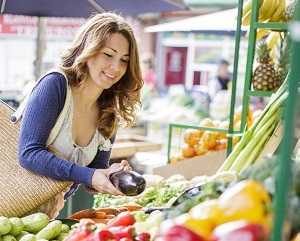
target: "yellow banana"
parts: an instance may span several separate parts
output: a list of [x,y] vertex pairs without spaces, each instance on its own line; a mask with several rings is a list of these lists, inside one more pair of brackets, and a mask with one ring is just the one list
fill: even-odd
[[269,21],[271,17],[272,17],[276,10],[276,5],[278,0],[270,0],[269,3],[269,8],[267,12],[266,13],[266,17]]
[[268,13],[269,20],[271,20],[273,16],[275,13],[276,12],[281,0],[273,0],[272,5],[271,3],[270,9]]
[[278,42],[278,41],[280,38],[280,33],[278,32],[274,32],[272,31],[268,36],[266,39],[266,44],[267,44],[269,49],[271,50],[274,49],[274,48]]
[[243,16],[249,11],[252,9],[252,0],[249,0],[243,4]]
[[252,13],[251,8],[246,14],[246,15],[243,14],[242,20],[242,24],[243,26],[247,26],[250,25],[251,15]]
[[285,0],[280,0],[276,11],[271,18],[270,21],[275,22],[282,21],[284,18],[284,14],[285,10],[286,2]]
[[259,10],[259,21],[265,22],[263,21],[268,21],[270,17],[269,15],[269,11],[272,5],[272,1],[274,0],[263,0],[263,2]]
[[266,36],[266,35],[270,33],[270,31],[265,29],[258,29],[256,35],[256,39],[259,40]]
[[[254,0],[248,0],[245,4],[244,2],[243,9],[242,24],[243,26],[247,26],[250,25],[251,16],[252,12],[252,1]],[[263,0],[259,0],[258,3],[259,5],[259,9],[262,6]]]
[[280,43],[281,39],[280,37],[280,33],[278,32],[271,32],[267,38],[266,39],[266,43],[268,47],[269,50],[270,48],[270,56],[273,62],[276,62],[277,53],[278,51],[278,47]]

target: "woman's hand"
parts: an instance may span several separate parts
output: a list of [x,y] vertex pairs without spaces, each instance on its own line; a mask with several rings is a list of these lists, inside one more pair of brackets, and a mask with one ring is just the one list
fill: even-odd
[[105,169],[96,169],[92,177],[92,188],[99,192],[103,193],[107,193],[115,195],[125,195],[117,189],[109,180],[109,176],[113,173],[124,170],[127,171],[131,170],[130,166],[126,160],[124,160],[120,163],[116,163],[112,164],[109,168]]

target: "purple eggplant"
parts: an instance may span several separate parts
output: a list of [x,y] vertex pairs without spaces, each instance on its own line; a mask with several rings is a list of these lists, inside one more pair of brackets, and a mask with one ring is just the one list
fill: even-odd
[[136,172],[132,171],[120,171],[118,172],[112,173],[109,178],[113,185],[123,193],[128,196],[135,196],[143,192],[146,186],[146,182],[142,175]]

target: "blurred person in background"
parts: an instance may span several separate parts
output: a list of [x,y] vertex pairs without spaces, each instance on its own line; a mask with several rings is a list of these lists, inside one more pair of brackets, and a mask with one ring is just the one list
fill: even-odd
[[70,47],[65,51],[58,69],[43,76],[34,87],[27,100],[22,119],[19,141],[19,158],[21,166],[37,174],[62,181],[70,181],[73,185],[57,195],[34,211],[40,211],[48,214],[50,218],[55,218],[64,204],[64,199],[68,198],[77,189],[79,184],[83,184],[89,191],[109,193],[116,195],[123,195],[120,191],[113,186],[109,179],[110,174],[118,171],[131,169],[127,161],[113,164],[109,167],[109,161],[112,144],[115,138],[118,126],[122,123],[129,126],[133,124],[135,117],[135,112],[140,103],[140,91],[143,85],[140,68],[136,41],[132,29],[121,16],[111,13],[98,14],[91,18],[82,26]]
[[221,59],[218,64],[217,71],[215,77],[209,80],[208,83],[208,91],[210,99],[209,110],[209,115],[213,118],[219,120],[224,120],[229,117],[228,116],[230,103],[230,94],[228,91],[230,83],[232,76],[229,70],[229,65],[230,65],[228,61],[224,59]]
[[146,86],[153,90],[156,89],[156,84],[157,79],[156,78],[156,74],[154,64],[154,59],[152,55],[150,54],[148,54],[144,56],[142,62],[142,75]]
[[223,90],[228,90],[229,84],[232,78],[232,75],[229,70],[230,63],[226,60],[225,59],[221,59],[218,64],[216,75],[211,79],[208,82],[208,91],[210,96],[211,102],[216,95],[218,91]]

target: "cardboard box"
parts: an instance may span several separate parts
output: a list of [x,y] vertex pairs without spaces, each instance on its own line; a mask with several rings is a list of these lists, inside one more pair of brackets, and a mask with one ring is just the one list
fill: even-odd
[[111,159],[127,158],[133,156],[136,152],[140,152],[153,151],[160,150],[162,146],[160,143],[155,143],[151,141],[149,141],[146,137],[137,135],[133,135],[127,136],[129,135],[125,135],[121,136],[117,136],[117,138],[113,146],[111,154]]
[[196,176],[203,175],[211,175],[215,174],[218,169],[226,158],[226,150],[221,151],[211,151],[206,154],[207,155],[193,157],[193,158],[183,160],[173,164],[168,164],[164,166],[158,167],[153,169],[153,174],[157,174],[166,178],[172,175],[176,174],[180,174],[184,176],[188,179],[190,179]]

